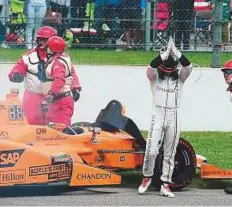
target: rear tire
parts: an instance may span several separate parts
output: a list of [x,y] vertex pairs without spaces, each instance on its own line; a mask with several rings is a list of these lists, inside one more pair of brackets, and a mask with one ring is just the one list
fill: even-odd
[[[182,138],[180,138],[175,157],[175,165],[173,174],[172,179],[173,184],[170,185],[170,189],[175,190],[179,190],[189,185],[191,182],[195,174],[196,170],[196,157],[195,152],[193,148],[189,142]],[[159,155],[157,156],[156,163],[154,171],[154,175],[152,181],[152,185],[156,187],[159,191],[161,184],[160,177],[162,173],[163,152],[162,146]]]

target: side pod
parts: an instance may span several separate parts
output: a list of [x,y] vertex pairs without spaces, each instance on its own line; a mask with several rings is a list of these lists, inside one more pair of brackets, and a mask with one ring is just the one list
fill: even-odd
[[112,172],[105,170],[93,167],[90,166],[82,163],[73,163],[73,170],[71,180],[69,185],[72,186],[90,186],[109,185],[114,185],[121,184],[121,176]]

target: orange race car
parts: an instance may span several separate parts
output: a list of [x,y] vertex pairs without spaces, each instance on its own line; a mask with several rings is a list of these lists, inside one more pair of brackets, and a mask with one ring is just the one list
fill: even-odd
[[[94,123],[83,122],[75,123],[70,128],[60,124],[52,124],[48,126],[32,125],[28,124],[23,112],[20,99],[18,95],[20,91],[12,89],[6,96],[5,100],[0,102],[0,186],[25,185],[30,185],[59,182],[64,182],[71,186],[87,186],[110,185],[121,184],[121,171],[141,170],[142,168],[146,142],[135,123],[129,118],[125,116],[125,111],[121,103],[115,100],[110,101],[105,109],[101,110]],[[181,138],[177,150],[172,188],[175,189],[180,189],[188,185],[191,181],[195,173],[196,167],[196,155],[191,145],[185,140]],[[160,185],[159,176],[161,175],[162,163],[162,147],[157,160],[153,184],[158,188]]]

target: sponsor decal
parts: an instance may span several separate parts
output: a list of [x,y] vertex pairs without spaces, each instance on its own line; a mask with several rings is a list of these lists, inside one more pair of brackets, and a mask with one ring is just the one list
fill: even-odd
[[60,155],[52,156],[52,162],[53,164],[60,163],[71,163],[72,161],[72,157],[71,159],[70,155],[66,154],[62,154]]
[[123,162],[125,161],[125,156],[120,156],[120,161]]
[[102,156],[96,156],[94,160],[95,163],[100,163],[104,162],[104,158],[106,157]]
[[144,162],[144,171],[148,171],[149,169],[149,162],[151,158],[151,154],[152,148],[151,150],[152,142],[151,143],[152,139],[149,138],[147,141],[147,151],[145,155]]
[[46,134],[46,128],[36,128],[36,133],[39,134]]
[[54,179],[61,178],[70,177],[71,175],[71,169],[68,169],[63,171],[51,173],[48,174],[48,179]]
[[54,137],[43,137],[37,136],[36,139],[38,141],[59,141],[68,139],[70,137],[63,135],[58,135]]
[[1,184],[14,183],[18,183],[25,182],[25,170],[16,170],[14,171],[8,171],[0,172],[0,182]]
[[167,92],[172,93],[180,91],[179,90],[178,86],[173,89],[163,88],[159,86],[157,86],[156,89],[162,91],[163,92]]
[[206,172],[203,172],[203,176],[211,176],[215,175],[222,176],[231,176],[232,174],[232,172],[228,171],[210,171]]
[[70,168],[69,165],[65,164],[59,164],[55,165],[50,165],[40,166],[30,167],[29,170],[29,174],[30,176],[43,175],[45,174],[57,172],[64,171]]
[[156,120],[156,116],[154,115],[152,115],[152,118],[149,132],[147,141],[147,145],[146,143],[147,147],[146,154],[144,160],[144,171],[147,171],[149,168],[149,163],[151,155],[152,147],[152,139],[154,127]]
[[116,153],[127,153],[134,152],[134,150],[132,149],[112,149],[108,150],[102,149],[100,150],[98,150],[98,152],[103,153],[113,153],[111,154]]
[[153,132],[156,119],[156,116],[154,115],[152,115],[152,117],[150,129],[149,134],[149,138],[153,138],[152,137]]
[[101,179],[111,179],[111,175],[112,177],[111,173],[97,173],[93,174],[77,174],[77,179],[80,180],[86,180]]
[[17,162],[20,158],[22,154],[24,151],[24,149],[19,149],[15,150],[1,151],[0,152],[0,168],[7,167],[13,167]]
[[8,132],[4,131],[1,131],[0,134],[0,139],[8,139],[9,137],[9,136]]
[[44,175],[48,175],[48,179],[53,179],[62,178],[71,177],[72,168],[72,164],[64,163],[66,164],[49,165],[42,166],[30,167],[29,170],[29,176],[35,176]]

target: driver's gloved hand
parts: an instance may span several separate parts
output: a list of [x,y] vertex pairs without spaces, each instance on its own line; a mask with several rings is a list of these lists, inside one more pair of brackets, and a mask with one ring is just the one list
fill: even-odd
[[24,76],[18,73],[14,73],[12,76],[12,82],[20,83],[24,81]]
[[75,102],[79,100],[80,96],[80,91],[77,89],[72,89],[73,99]]

